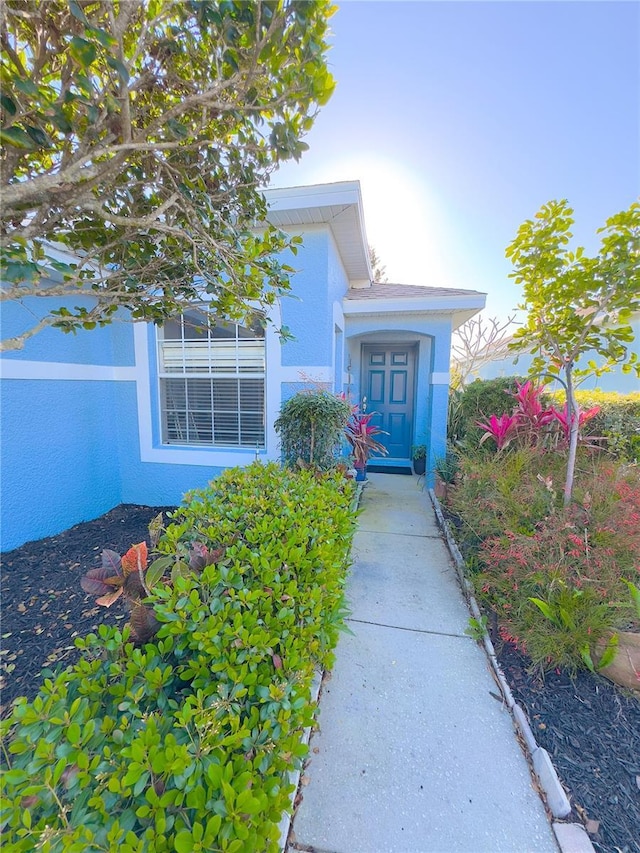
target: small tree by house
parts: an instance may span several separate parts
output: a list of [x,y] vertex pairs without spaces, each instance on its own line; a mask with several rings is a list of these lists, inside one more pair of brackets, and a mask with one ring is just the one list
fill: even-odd
[[20,301],[43,296],[55,299],[53,310],[36,311],[32,327],[4,343],[2,349],[21,349],[28,338],[50,325],[68,332],[110,323],[120,307],[128,310],[133,319],[160,322],[195,303],[205,304],[212,314],[232,320],[244,320],[250,304],[270,305],[288,286],[291,270],[277,257],[287,246],[295,250],[298,241],[264,224],[267,210],[261,190],[280,161],[299,157],[308,146],[302,141],[335,86],[326,63],[328,20],[334,9],[327,0],[300,3],[138,0],[115,3],[110,0],[5,0],[0,11],[0,38],[2,46],[0,113],[0,155],[2,299]]
[[[564,496],[565,507],[571,501],[580,418],[579,408],[575,394],[576,382],[585,376],[604,372],[621,363],[625,372],[633,370],[640,376],[639,356],[628,347],[633,341],[633,331],[629,321],[632,314],[640,309],[640,204],[634,202],[628,209],[610,217],[599,231],[602,235],[600,250],[595,257],[588,257],[581,246],[572,251],[567,247],[572,237],[573,211],[566,200],[548,202],[534,217],[521,225],[517,235],[505,252],[515,266],[511,276],[523,289],[523,302],[519,307],[528,313],[523,325],[516,331],[510,348],[530,351],[535,355],[530,373],[559,378],[565,385],[570,436]],[[577,362],[589,352],[595,352],[602,361]]]

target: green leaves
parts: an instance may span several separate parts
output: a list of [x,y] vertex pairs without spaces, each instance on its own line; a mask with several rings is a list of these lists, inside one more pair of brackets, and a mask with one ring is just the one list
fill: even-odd
[[[84,654],[78,664],[53,677],[32,703],[19,702],[3,730],[13,767],[0,778],[3,797],[4,844],[19,844],[25,829],[25,798],[32,798],[28,814],[31,847],[64,837],[65,849],[115,849],[129,851],[262,851],[274,853],[279,849],[278,819],[291,802],[289,772],[301,763],[307,751],[299,737],[312,718],[309,691],[315,668],[328,660],[343,616],[344,584],[354,523],[350,508],[353,486],[339,475],[283,471],[276,466],[255,464],[248,468],[228,470],[204,490],[194,491],[156,544],[166,561],[178,562],[195,553],[199,567],[157,588],[155,613],[162,627],[154,640],[134,647],[130,631],[105,626],[77,643]],[[140,548],[121,559],[113,551],[104,555],[105,573],[117,578],[137,562]]]
[[91,66],[96,59],[97,55],[97,48],[92,42],[79,36],[73,36],[70,41],[70,54],[81,66],[84,70],[89,70]]
[[[629,361],[632,355],[626,346],[634,337],[629,318],[640,309],[640,205],[636,203],[607,220],[598,256],[589,258],[581,247],[572,252],[566,248],[572,236],[573,211],[564,200],[549,202],[538,211],[535,221],[526,221],[506,251],[514,266],[513,279],[523,287],[524,300],[521,307],[528,312],[524,325],[516,334],[512,349],[526,349],[537,355],[531,368],[533,373],[563,374],[569,408],[576,409],[573,387],[574,377],[604,372],[612,365]],[[571,498],[577,437],[575,429],[571,435],[564,492],[566,506]],[[594,360],[577,374],[574,366],[581,356],[593,351],[602,359],[597,366]]]
[[[91,317],[73,309],[51,325],[68,332],[110,323],[117,308],[128,310],[133,318],[161,323],[195,301],[206,303],[215,316],[240,319],[256,301],[266,310],[288,289],[291,270],[278,256],[297,241],[269,227],[256,237],[255,225],[265,221],[265,203],[260,193],[277,161],[300,157],[307,147],[302,137],[311,129],[319,106],[330,96],[334,82],[327,68],[328,20],[333,10],[326,0],[310,3],[168,3],[114,4],[105,0],[90,3],[70,2],[36,4],[27,24],[18,4],[6,4],[7,59],[2,86],[2,141],[7,151],[8,188],[3,194],[3,249],[13,251],[24,234],[24,222],[30,221],[29,236],[59,245],[87,260],[87,270],[104,272],[95,276]],[[40,267],[30,279],[30,286],[39,292],[49,271]],[[60,304],[42,302],[46,321],[60,317]],[[67,279],[69,294],[87,279]],[[19,335],[6,346],[22,348],[25,337]],[[12,291],[17,299],[26,295],[18,284]]]

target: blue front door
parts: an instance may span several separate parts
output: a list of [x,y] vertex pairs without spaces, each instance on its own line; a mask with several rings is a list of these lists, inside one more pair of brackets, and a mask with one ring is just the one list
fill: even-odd
[[363,397],[366,397],[366,411],[376,411],[375,423],[389,434],[376,437],[387,447],[389,458],[409,459],[411,455],[415,371],[416,346],[387,344],[377,345],[368,344],[363,346]]

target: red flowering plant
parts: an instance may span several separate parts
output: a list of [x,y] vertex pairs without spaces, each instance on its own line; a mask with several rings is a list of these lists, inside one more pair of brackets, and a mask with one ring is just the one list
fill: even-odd
[[387,448],[374,438],[378,435],[389,434],[371,422],[376,412],[363,413],[354,410],[344,430],[346,439],[351,447],[355,468],[361,470],[365,468],[369,459],[372,454],[386,455],[388,452]]
[[592,664],[592,653],[599,641],[609,642],[613,653],[615,630],[633,625],[636,617],[629,594],[630,584],[637,586],[640,576],[640,484],[637,472],[623,475],[601,469],[590,480],[590,490],[577,490],[577,501],[565,511],[551,514],[538,523],[533,532],[506,532],[486,538],[477,551],[481,571],[474,577],[478,594],[496,615],[500,636],[516,643],[531,659],[534,665],[543,669],[559,666],[572,670]]

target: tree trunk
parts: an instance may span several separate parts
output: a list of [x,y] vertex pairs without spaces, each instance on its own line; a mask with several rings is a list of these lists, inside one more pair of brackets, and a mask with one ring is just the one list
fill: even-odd
[[573,487],[579,429],[579,407],[575,395],[572,379],[572,363],[565,366],[566,384],[567,406],[567,416],[570,425],[569,446],[566,477],[564,491],[564,508],[569,507],[571,500]]

